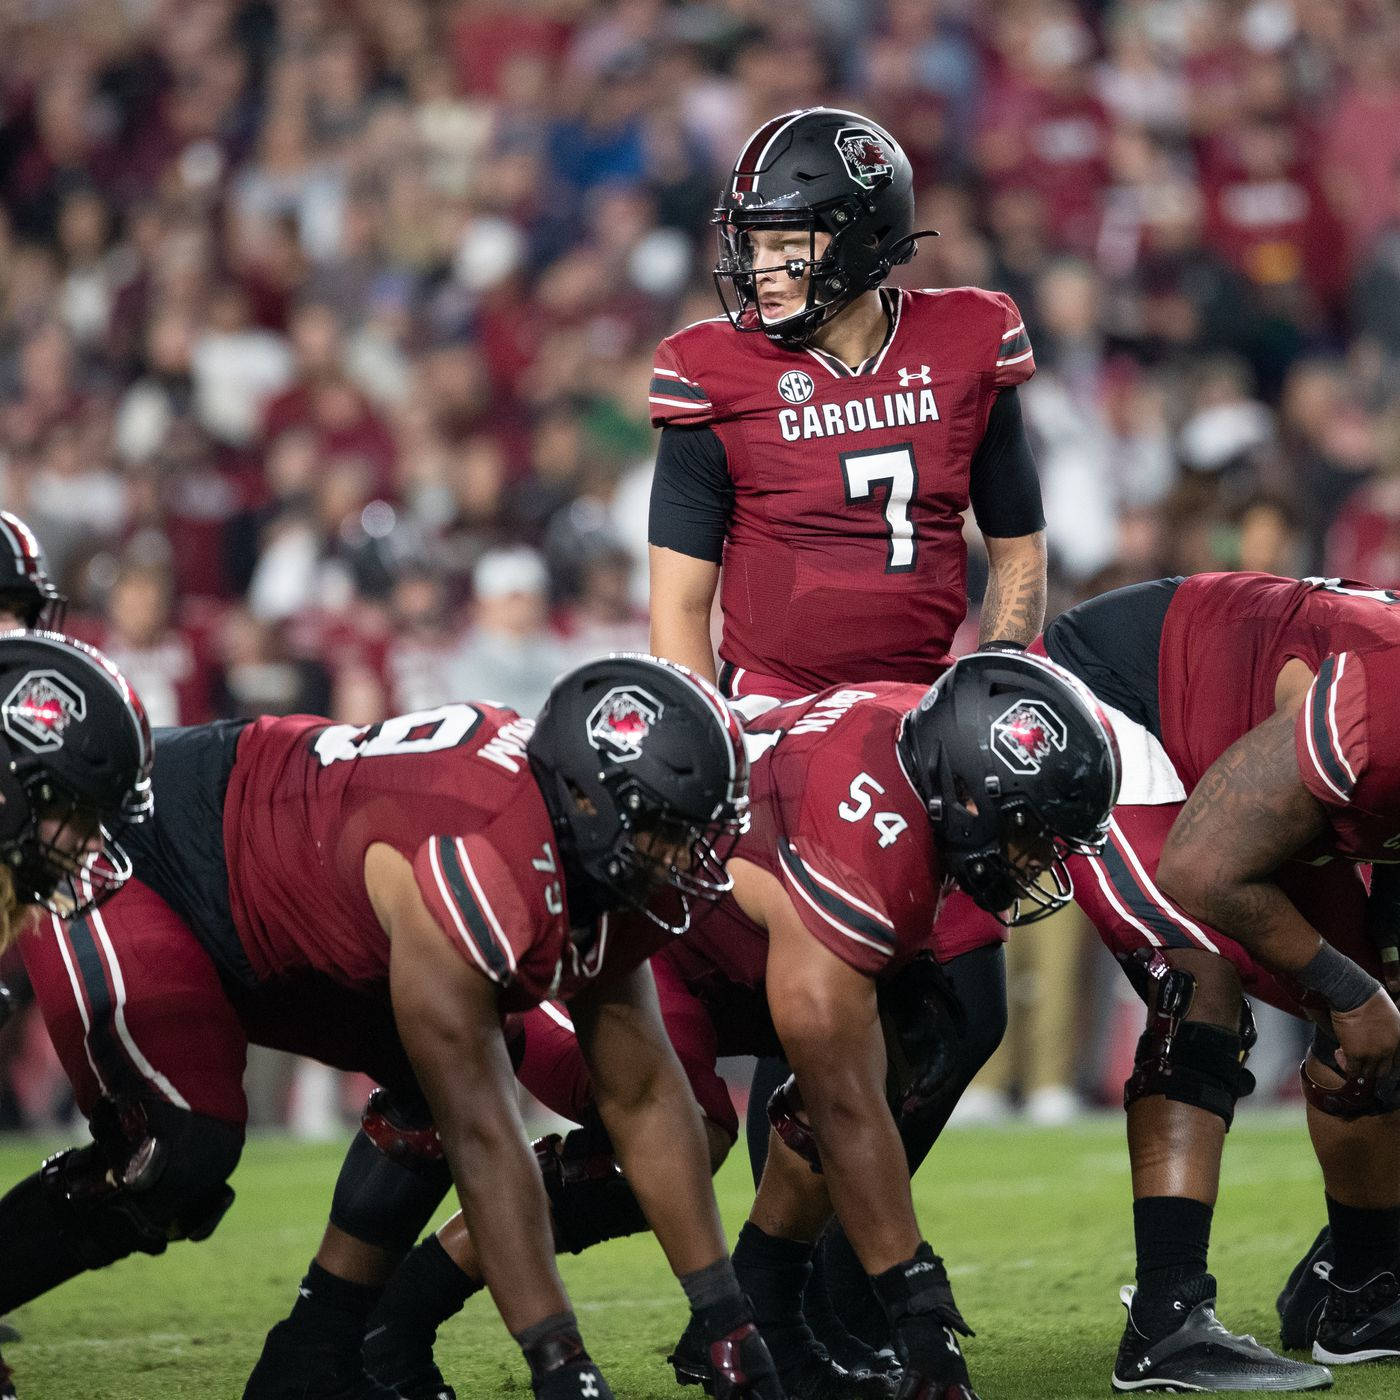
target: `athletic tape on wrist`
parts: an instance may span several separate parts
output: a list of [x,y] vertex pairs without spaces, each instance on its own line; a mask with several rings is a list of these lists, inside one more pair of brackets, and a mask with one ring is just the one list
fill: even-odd
[[1381,990],[1380,984],[1362,968],[1330,944],[1325,942],[1313,958],[1293,975],[1298,983],[1321,996],[1334,1011],[1353,1012]]

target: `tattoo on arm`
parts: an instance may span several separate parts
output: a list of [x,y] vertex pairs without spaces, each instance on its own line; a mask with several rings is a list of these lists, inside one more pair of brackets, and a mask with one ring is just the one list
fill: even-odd
[[1030,645],[1043,627],[1046,604],[1046,559],[1043,535],[1032,536],[1028,548],[1019,541],[1013,552],[997,560],[995,546],[989,546],[990,572],[982,607],[979,634],[979,642],[1003,639]]
[[1294,716],[1280,712],[1254,729],[1221,755],[1192,791],[1164,846],[1158,874],[1163,889],[1194,914],[1240,942],[1271,966],[1288,970],[1301,965],[1316,950],[1318,935],[1272,878],[1279,866],[1325,830],[1325,812],[1300,781],[1294,747]]

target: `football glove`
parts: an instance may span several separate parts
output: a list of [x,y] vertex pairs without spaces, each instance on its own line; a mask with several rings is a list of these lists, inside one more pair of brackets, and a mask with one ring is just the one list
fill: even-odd
[[956,1334],[974,1335],[955,1304],[943,1262],[924,1241],[909,1260],[871,1278],[872,1285],[887,1313],[894,1333],[895,1350],[904,1371],[896,1400],[977,1400]]

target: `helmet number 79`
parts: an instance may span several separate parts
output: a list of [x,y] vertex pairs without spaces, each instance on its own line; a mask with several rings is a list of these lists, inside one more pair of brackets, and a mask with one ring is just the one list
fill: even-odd
[[889,447],[849,452],[840,455],[847,505],[865,501],[882,494],[888,546],[885,573],[902,573],[914,569],[917,555],[916,531],[909,507],[918,490],[918,474],[910,443]]
[[[845,821],[853,823],[859,822],[871,811],[873,804],[871,793],[883,795],[886,789],[868,773],[861,772],[850,782],[850,800],[843,800],[838,806],[838,813]],[[871,817],[872,823],[879,834],[879,845],[882,849],[891,845],[908,826],[907,820],[896,812],[877,812]]]

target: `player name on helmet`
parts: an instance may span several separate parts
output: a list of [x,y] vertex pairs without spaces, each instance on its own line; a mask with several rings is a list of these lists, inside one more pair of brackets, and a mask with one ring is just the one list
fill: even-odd
[[778,413],[780,430],[784,440],[791,442],[939,421],[940,415],[931,388],[866,396],[837,403],[809,404],[801,408],[783,408]]

